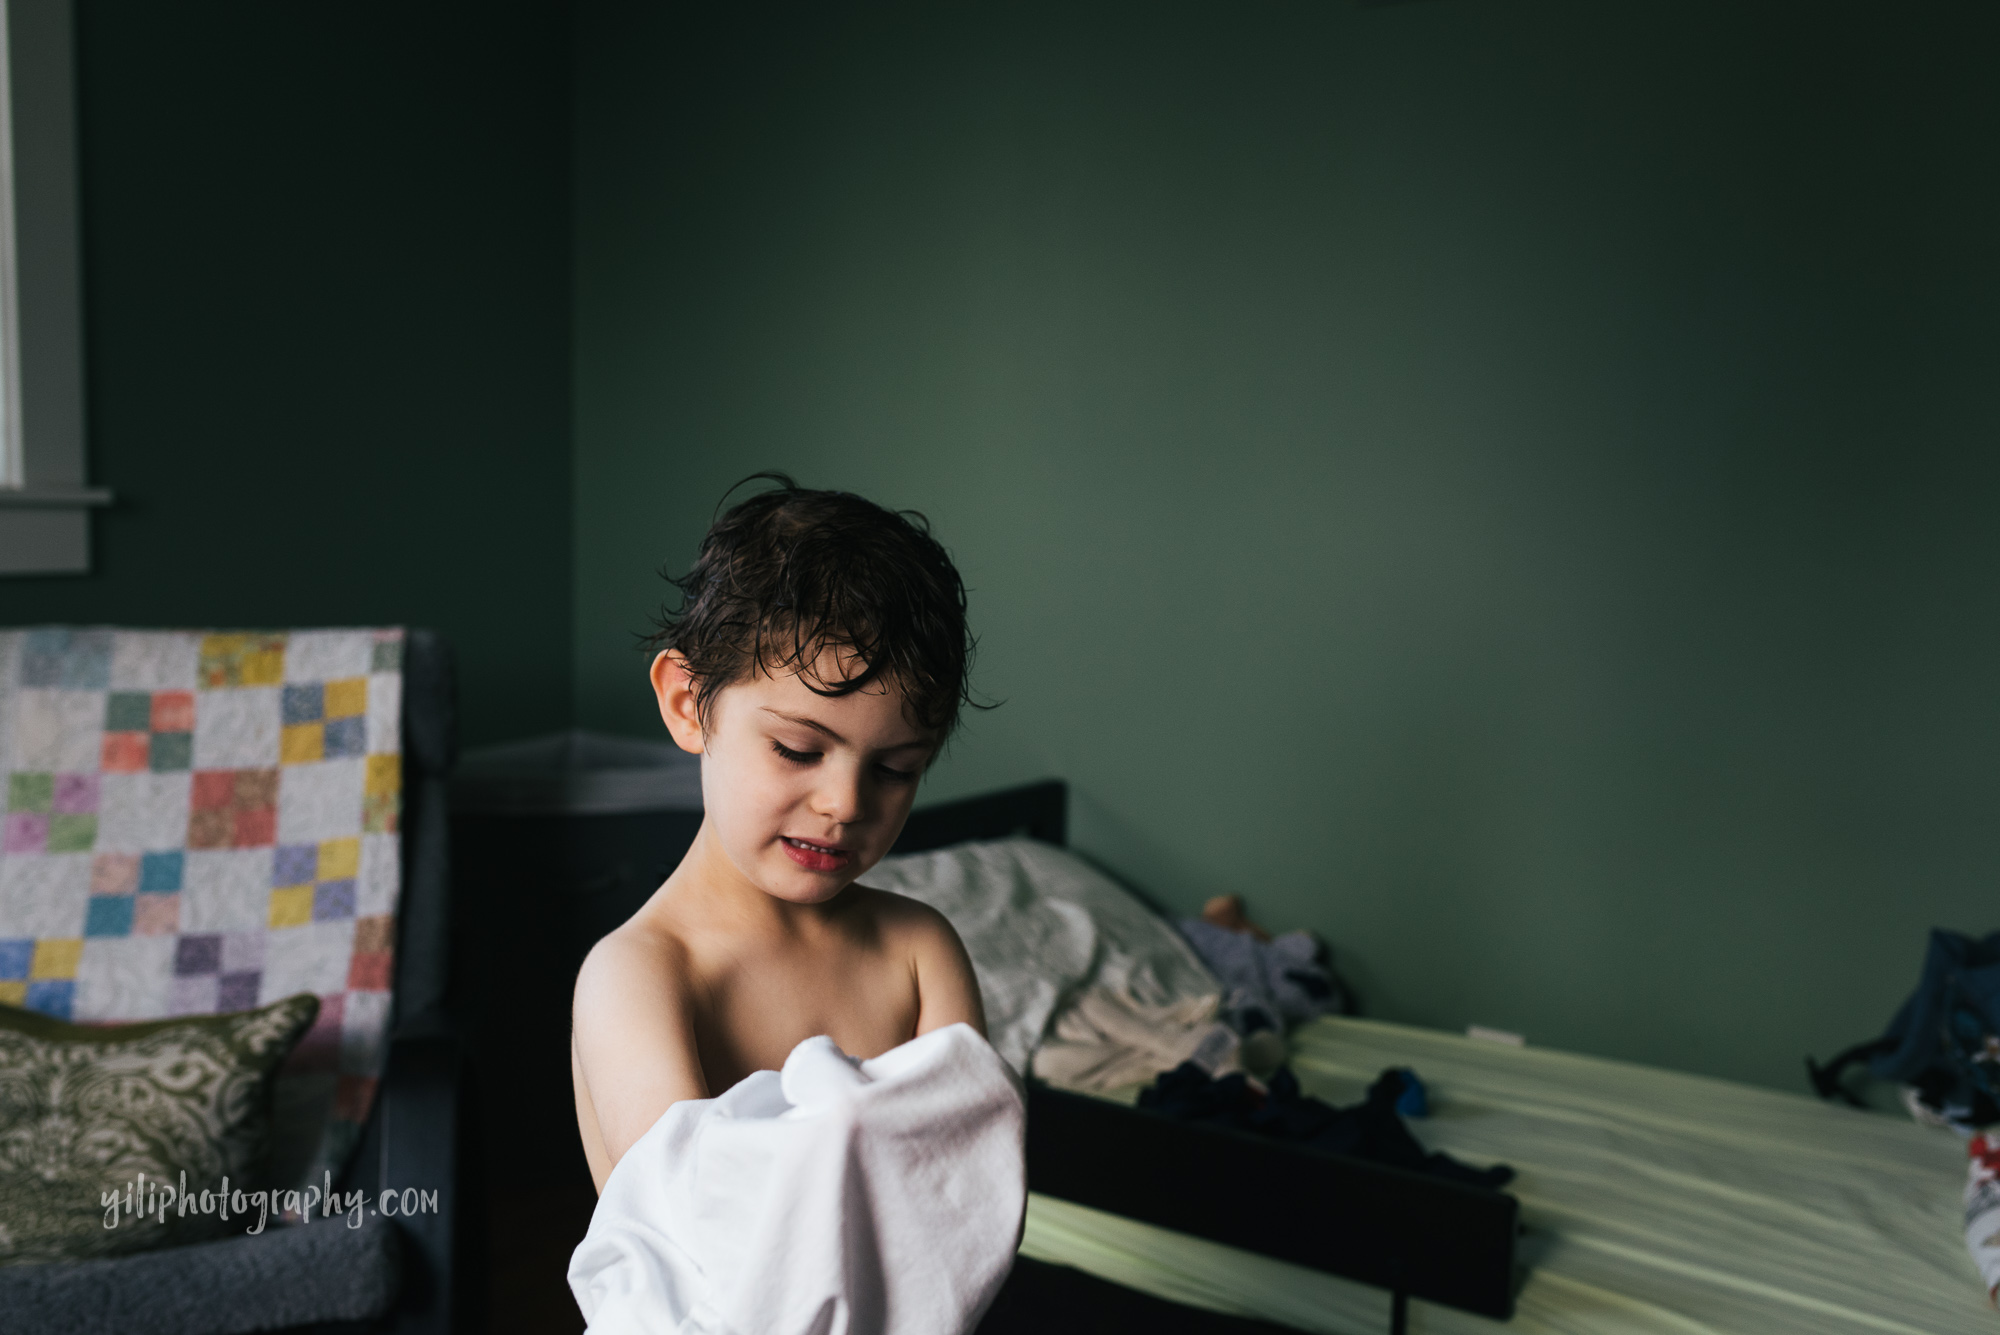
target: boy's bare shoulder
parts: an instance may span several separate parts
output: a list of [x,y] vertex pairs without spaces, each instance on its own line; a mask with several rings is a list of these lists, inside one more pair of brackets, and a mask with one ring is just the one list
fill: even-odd
[[849,887],[850,911],[866,916],[886,931],[924,935],[945,933],[956,936],[945,916],[933,907],[901,893],[871,887],[857,882]]
[[949,920],[935,908],[905,895],[856,883],[849,891],[857,897],[852,910],[865,915],[878,940],[889,949],[907,954],[922,969],[925,964],[969,968],[965,947]]
[[588,953],[577,976],[576,997],[579,1007],[605,993],[613,1001],[622,1001],[637,989],[671,1001],[683,998],[692,976],[690,952],[684,939],[670,926],[643,916],[629,920],[599,940]]

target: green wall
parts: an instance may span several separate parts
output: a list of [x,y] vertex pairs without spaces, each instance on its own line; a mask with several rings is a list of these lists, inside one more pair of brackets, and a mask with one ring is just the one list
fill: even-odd
[[580,9],[575,136],[575,675],[580,722],[643,735],[655,730],[632,640],[732,480],[765,466],[928,512],[972,586],[982,687],[1005,706],[974,721],[929,788],[935,798],[1056,774],[1074,783],[1079,846],[1179,910],[1235,890],[1271,925],[1321,931],[1380,1016],[1446,1026],[1496,1024],[1549,1044],[1801,1089],[1800,1058],[1875,1032],[1910,985],[1931,924],[1993,929],[2000,854],[2000,455],[1997,11],[1990,6],[1439,2],[1379,8],[1296,3],[703,12],[592,2]]
[[420,624],[444,629],[459,646],[465,738],[473,742],[565,725],[570,714],[569,177],[567,17],[551,3],[158,4],[147,0],[78,0],[78,47],[90,461],[93,481],[114,488],[119,504],[94,522],[94,573],[81,577],[0,580],[0,624],[48,621],[163,625]]

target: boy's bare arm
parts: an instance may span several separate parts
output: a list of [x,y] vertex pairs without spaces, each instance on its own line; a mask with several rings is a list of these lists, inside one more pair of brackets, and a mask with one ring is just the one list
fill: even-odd
[[943,916],[926,906],[916,906],[922,910],[913,935],[920,1005],[916,1034],[920,1035],[959,1022],[967,1023],[983,1036],[986,1032],[983,1007],[974,970],[959,936]]
[[[674,1102],[708,1097],[683,982],[685,971],[675,942],[626,927],[607,936],[594,947],[579,973],[573,1005],[573,1050],[605,1163],[592,1162],[593,1175],[601,1180]],[[583,1126],[586,1149],[592,1148],[591,1126]]]

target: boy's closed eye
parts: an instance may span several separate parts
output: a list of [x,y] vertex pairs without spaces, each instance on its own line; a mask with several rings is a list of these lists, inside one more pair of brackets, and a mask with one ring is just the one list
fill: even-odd
[[[817,763],[824,753],[816,750],[801,750],[792,748],[776,738],[771,738],[771,745],[775,753],[788,762],[799,765],[811,765]],[[874,766],[876,773],[887,783],[915,783],[920,776],[920,770],[902,768],[879,762]]]

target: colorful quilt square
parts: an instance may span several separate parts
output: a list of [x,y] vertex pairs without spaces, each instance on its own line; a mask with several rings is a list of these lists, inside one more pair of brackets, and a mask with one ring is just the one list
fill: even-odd
[[260,847],[275,842],[278,775],[274,769],[196,771],[193,781],[187,843],[191,848]]
[[147,893],[163,893],[182,889],[186,854],[179,849],[144,853],[141,857],[138,890]]
[[85,937],[120,937],[132,934],[134,919],[134,898],[129,895],[93,896],[89,902],[85,926]]
[[361,953],[389,952],[394,942],[394,917],[386,913],[357,918],[353,943],[354,951]]
[[286,684],[282,694],[282,723],[288,726],[318,722],[325,717],[323,696],[324,690],[321,683]]
[[323,881],[340,880],[351,880],[358,875],[360,864],[360,840],[353,838],[325,840],[318,845],[315,879]]
[[44,938],[35,942],[28,975],[31,980],[74,979],[84,943],[81,938]]
[[286,765],[315,763],[325,758],[324,726],[320,721],[286,726],[282,729],[280,743],[280,763]]
[[326,758],[355,757],[366,753],[366,719],[362,717],[344,717],[331,719],[324,724],[323,751]]
[[0,939],[0,980],[24,980],[28,977],[35,943],[32,939]]
[[256,1006],[261,980],[259,971],[219,974],[216,1004],[217,1010],[223,1012],[247,1010]]
[[0,1003],[17,1007],[24,1007],[26,1002],[26,990],[28,985],[25,980],[0,980]]
[[65,814],[95,814],[99,804],[99,784],[96,774],[60,774],[55,777],[52,798],[52,812]]
[[0,850],[9,853],[39,853],[46,850],[49,817],[43,813],[17,812],[5,816],[4,834],[0,834]]
[[290,887],[310,884],[318,878],[319,848],[313,844],[301,845],[281,845],[276,848],[273,863],[272,883],[274,887]]
[[76,690],[101,690],[109,685],[113,638],[109,631],[77,631],[55,628],[27,632],[21,660],[21,685],[29,687],[52,687]]
[[268,923],[271,928],[297,927],[312,921],[315,893],[314,886],[306,885],[273,890],[270,897]]
[[391,985],[393,957],[388,951],[378,952],[356,952],[351,959],[348,978],[349,989],[356,991],[388,991]]
[[323,700],[324,717],[330,719],[363,717],[367,711],[367,677],[357,677],[343,680],[330,681],[325,684]]
[[30,981],[25,988],[24,1003],[27,1008],[49,1016],[67,1021],[72,1018],[75,984],[72,979]]
[[176,946],[174,969],[176,975],[181,977],[217,974],[221,965],[221,937],[216,934],[194,934],[182,936]]
[[200,811],[227,809],[233,802],[235,795],[235,770],[200,771],[194,775],[190,793],[190,802],[193,810]]
[[355,882],[350,880],[322,882],[313,889],[312,918],[316,921],[328,921],[354,918],[356,905]]
[[191,768],[193,745],[192,732],[159,732],[151,736],[149,752],[149,768],[156,773],[182,772]]
[[192,691],[168,690],[153,693],[151,700],[150,730],[157,733],[192,733],[195,723],[195,710],[194,695]]
[[103,735],[100,762],[101,770],[112,773],[142,773],[149,768],[151,743],[150,734],[143,732],[109,732]]
[[134,896],[133,934],[145,936],[170,935],[179,932],[179,907],[180,897],[178,893],[153,894],[143,893]]
[[102,853],[93,858],[91,872],[91,893],[96,894],[130,894],[137,890],[139,883],[141,860],[138,855],[122,853]]
[[52,810],[56,778],[53,773],[41,772],[17,772],[9,775],[7,807],[8,813],[34,813],[45,814]]
[[265,847],[274,843],[276,832],[276,813],[274,808],[267,807],[256,810],[246,810],[235,813],[230,844],[235,847]]
[[365,833],[393,833],[397,831],[400,806],[401,766],[400,755],[378,754],[366,757],[363,808],[363,829]]
[[122,732],[133,731],[145,732],[151,730],[153,699],[151,693],[116,691],[108,694],[104,726],[105,730]]
[[205,689],[277,685],[283,681],[285,636],[281,634],[218,634],[204,637],[198,661],[198,683]]
[[65,853],[88,852],[95,846],[98,818],[95,814],[57,813],[49,817],[45,849],[50,853]]

